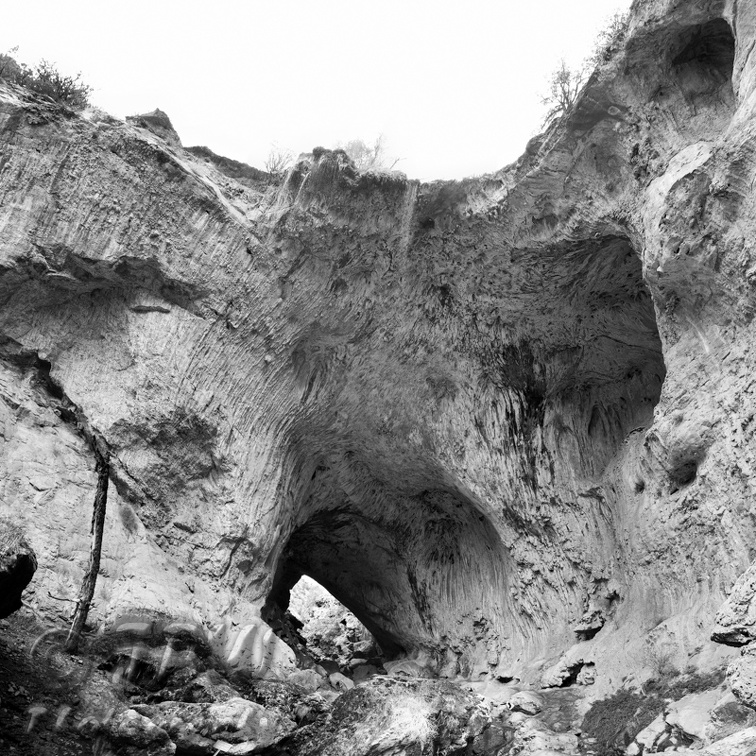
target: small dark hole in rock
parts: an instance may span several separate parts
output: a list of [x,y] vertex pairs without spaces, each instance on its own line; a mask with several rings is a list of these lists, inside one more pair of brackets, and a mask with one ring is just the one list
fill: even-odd
[[675,467],[670,474],[670,493],[674,493],[693,482],[697,475],[698,463],[694,460],[689,460]]
[[576,636],[578,641],[585,641],[593,639],[596,635],[602,628],[601,626],[597,626],[589,628],[576,631]]
[[563,679],[560,685],[561,688],[569,687],[575,684],[577,681],[578,676],[585,663],[581,662],[570,667],[568,675]]
[[634,490],[636,494],[639,494],[644,492],[646,486],[645,481],[641,480],[638,480],[635,484]]

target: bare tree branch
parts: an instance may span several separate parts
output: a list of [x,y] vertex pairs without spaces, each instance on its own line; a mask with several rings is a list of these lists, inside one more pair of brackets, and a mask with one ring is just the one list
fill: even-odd
[[390,172],[401,159],[388,155],[384,134],[380,134],[371,147],[360,139],[352,140],[344,144],[338,144],[338,148],[343,149],[354,163],[356,168],[363,172]]
[[265,170],[273,176],[280,177],[287,172],[293,162],[293,154],[288,150],[283,149],[274,144],[271,148],[269,155],[264,164]]

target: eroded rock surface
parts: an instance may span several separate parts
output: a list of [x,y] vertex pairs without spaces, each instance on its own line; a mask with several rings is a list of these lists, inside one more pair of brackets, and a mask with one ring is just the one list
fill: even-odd
[[247,750],[237,748],[238,753],[252,753],[278,742],[295,728],[294,722],[274,711],[242,698],[232,698],[220,703],[209,704],[197,703],[169,702],[152,705],[137,706],[135,710],[167,733],[180,751],[214,756],[220,748],[217,741],[234,746],[249,745]]
[[[302,727],[280,743],[275,753],[286,756],[328,753],[334,756],[377,756],[381,754],[453,754],[469,752],[469,748],[491,725],[490,712],[477,697],[448,682],[438,681],[399,681],[383,678],[373,680],[340,696],[329,713],[312,724]],[[504,745],[506,738],[501,732],[490,753]]]
[[752,642],[756,637],[756,564],[752,564],[736,581],[727,599],[716,615],[716,624],[712,632],[712,640],[734,646],[742,646]]
[[171,740],[167,732],[158,726],[148,718],[131,709],[127,709],[116,716],[107,725],[105,734],[100,735],[101,750],[104,756],[138,756],[142,754],[149,756],[173,756],[176,752],[176,746]]
[[[4,88],[0,92],[0,511],[23,528],[40,561],[34,603],[41,613],[63,616],[62,605],[47,596],[74,599],[86,561],[95,469],[81,426],[95,428],[110,449],[113,482],[93,622],[103,623],[129,610],[162,613],[207,627],[257,628],[252,650],[220,643],[226,656],[267,665],[275,644],[259,613],[287,607],[290,588],[307,573],[357,615],[389,656],[405,656],[446,677],[514,679],[570,685],[589,672],[596,691],[614,690],[628,670],[643,668],[649,639],[666,638],[670,665],[697,665],[728,654],[708,644],[711,618],[751,559],[754,536],[754,285],[756,8],[734,0],[655,0],[635,6],[625,45],[595,73],[570,115],[531,143],[520,161],[488,177],[422,185],[398,175],[360,175],[341,152],[318,150],[302,157],[283,183],[166,137],[162,113],[142,125],[75,117]],[[282,649],[274,662],[290,673],[294,661]],[[732,626],[742,635],[750,625],[748,612]]]

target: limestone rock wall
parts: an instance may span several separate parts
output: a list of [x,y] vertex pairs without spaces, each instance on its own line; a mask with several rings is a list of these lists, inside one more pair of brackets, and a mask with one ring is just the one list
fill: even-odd
[[518,162],[489,177],[424,185],[396,176],[359,175],[342,154],[319,149],[302,158],[282,184],[254,175],[230,177],[203,151],[188,152],[137,125],[70,116],[6,89],[0,104],[0,321],[4,428],[1,513],[23,520],[40,560],[39,606],[58,606],[45,592],[72,597],[83,565],[94,485],[93,462],[60,402],[75,405],[112,448],[114,483],[97,617],[144,605],[210,623],[281,608],[301,573],[311,575],[351,609],[390,653],[415,653],[445,675],[512,677],[564,669],[567,682],[584,667],[607,687],[644,663],[644,653],[663,643],[678,663],[707,664],[716,653],[707,643],[715,609],[751,559],[754,446],[753,324],[756,259],[753,253],[756,11],[748,3],[658,0],[636,4],[626,45],[595,73],[570,116],[532,142]]

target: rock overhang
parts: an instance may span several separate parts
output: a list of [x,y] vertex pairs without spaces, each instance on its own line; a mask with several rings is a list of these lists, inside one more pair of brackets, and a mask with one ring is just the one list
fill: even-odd
[[[57,120],[34,126],[23,106],[6,104],[4,148],[11,160],[4,188],[4,335],[50,361],[52,374],[113,444],[120,495],[147,527],[138,536],[208,584],[221,586],[225,606],[275,598],[277,569],[310,572],[356,609],[396,648],[450,651],[461,674],[491,673],[563,647],[594,593],[610,576],[624,585],[620,619],[645,612],[635,589],[659,589],[669,612],[710,558],[713,584],[726,583],[748,523],[720,523],[698,507],[724,483],[706,460],[722,454],[712,427],[728,422],[710,398],[725,381],[716,364],[750,326],[738,309],[753,298],[741,274],[750,252],[742,244],[750,202],[747,153],[752,130],[725,131],[747,96],[746,49],[735,33],[735,5],[690,3],[662,12],[658,2],[638,11],[626,49],[595,75],[570,117],[555,126],[516,165],[484,179],[421,185],[400,177],[361,176],[340,154],[322,150],[302,159],[283,184],[238,183],[192,154],[131,127]],[[652,543],[654,527],[668,542],[687,542],[683,524],[719,538],[682,569]],[[17,179],[41,175],[28,193]],[[735,393],[747,402],[749,388],[736,382]],[[23,509],[26,498],[17,493],[11,505]]]

